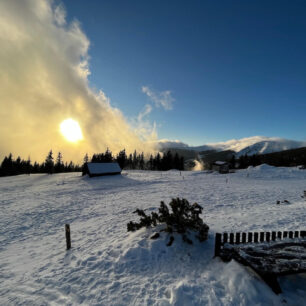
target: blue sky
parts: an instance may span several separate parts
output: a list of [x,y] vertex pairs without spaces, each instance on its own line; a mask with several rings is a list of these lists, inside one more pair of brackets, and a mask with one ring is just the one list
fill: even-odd
[[[178,139],[192,145],[257,135],[274,136],[306,141],[306,18],[306,2],[302,1],[110,1],[101,1],[63,0],[68,20],[77,19],[91,42],[90,52],[90,83],[92,87],[103,90],[110,99],[113,106],[117,107],[129,118],[136,117],[146,104],[152,104],[152,110],[147,119],[157,124],[159,138]],[[143,91],[143,86],[147,87],[158,96],[160,92],[171,91],[172,109],[167,109],[161,106],[157,107]]]

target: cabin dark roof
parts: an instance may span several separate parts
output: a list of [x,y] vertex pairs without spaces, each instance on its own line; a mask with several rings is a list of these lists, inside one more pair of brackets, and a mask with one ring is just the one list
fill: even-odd
[[122,171],[118,163],[114,162],[116,163],[87,163],[87,171],[90,176],[102,175],[113,174],[118,174]]

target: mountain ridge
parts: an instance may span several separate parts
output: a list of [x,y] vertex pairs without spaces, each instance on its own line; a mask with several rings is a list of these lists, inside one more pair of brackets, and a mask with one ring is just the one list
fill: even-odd
[[163,150],[170,149],[181,149],[194,151],[198,152],[215,150],[216,152],[227,151],[234,151],[237,157],[244,155],[265,154],[277,152],[304,147],[306,147],[306,141],[300,141],[281,138],[276,137],[256,136],[239,139],[233,139],[225,142],[211,143],[205,144],[201,146],[190,146],[184,143],[177,140],[173,141],[165,140],[160,140],[158,143],[158,148]]

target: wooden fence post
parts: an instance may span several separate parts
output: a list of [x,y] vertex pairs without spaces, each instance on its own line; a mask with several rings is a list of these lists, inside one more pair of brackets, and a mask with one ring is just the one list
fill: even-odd
[[65,229],[66,239],[66,243],[67,249],[68,251],[71,247],[71,239],[70,230],[70,226],[69,224],[65,224]]
[[215,257],[220,255],[221,243],[221,239],[222,235],[220,233],[216,233],[215,238]]

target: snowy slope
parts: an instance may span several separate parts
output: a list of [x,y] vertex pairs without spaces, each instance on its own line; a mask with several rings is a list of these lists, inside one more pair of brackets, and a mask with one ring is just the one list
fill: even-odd
[[[0,305],[216,305],[302,305],[306,296],[306,275],[284,277],[279,280],[285,293],[277,297],[254,273],[234,262],[225,263],[213,258],[214,234],[218,231],[292,230],[305,229],[306,203],[300,196],[306,188],[306,171],[295,168],[276,168],[263,165],[232,174],[224,175],[202,172],[185,172],[171,171],[165,172],[133,171],[125,172],[123,176],[100,177],[91,179],[81,177],[79,173],[48,175],[37,175],[0,178]],[[203,218],[211,228],[208,241],[201,243],[195,240],[192,246],[184,244],[177,236],[171,248],[165,245],[169,238],[165,232],[160,239],[154,241],[149,239],[153,231],[143,229],[133,233],[126,232],[126,223],[137,218],[132,212],[137,208],[145,208],[151,211],[158,207],[161,200],[168,202],[173,197],[184,197],[193,202],[197,202],[204,207]],[[72,250],[65,251],[64,223],[70,223],[72,235]],[[276,205],[276,201],[287,199],[291,204]]]
[[210,143],[202,146],[190,147],[182,142],[176,141],[173,142],[164,140],[161,142],[159,144],[161,148],[183,148],[198,151],[203,151],[212,150],[221,151],[230,150],[236,152],[238,156],[246,154],[248,155],[259,154],[263,154],[303,147],[306,147],[306,142],[290,140],[286,139],[279,138],[275,138],[260,136],[256,136],[252,137],[244,138],[236,140],[235,139],[224,142],[214,143]]

